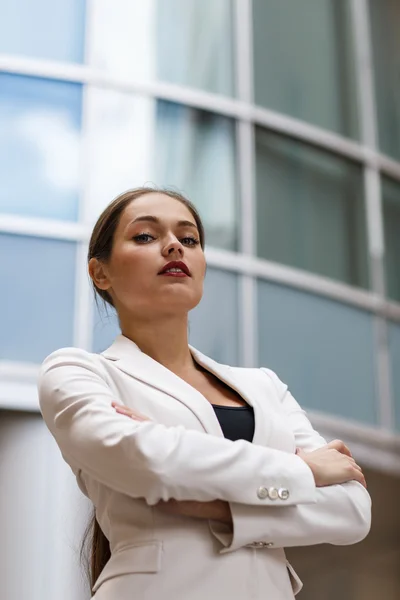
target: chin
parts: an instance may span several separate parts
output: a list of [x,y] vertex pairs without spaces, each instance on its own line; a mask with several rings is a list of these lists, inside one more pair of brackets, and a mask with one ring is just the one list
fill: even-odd
[[160,295],[156,305],[161,308],[162,307],[168,308],[170,312],[176,315],[177,311],[178,312],[186,313],[193,309],[200,303],[202,296],[201,294],[171,294]]

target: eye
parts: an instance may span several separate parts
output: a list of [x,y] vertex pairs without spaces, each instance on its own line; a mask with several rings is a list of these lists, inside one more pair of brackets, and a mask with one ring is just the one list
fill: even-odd
[[146,233],[142,233],[135,236],[132,239],[139,243],[143,243],[141,244],[147,243],[151,240],[152,240],[156,239],[151,235]]
[[199,245],[199,240],[193,237],[189,236],[181,239],[181,242],[185,245],[192,246],[196,246],[198,243]]

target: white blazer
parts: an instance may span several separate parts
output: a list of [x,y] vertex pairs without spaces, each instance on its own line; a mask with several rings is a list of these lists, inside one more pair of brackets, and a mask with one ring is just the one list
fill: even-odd
[[[195,360],[233,388],[254,408],[255,428],[253,443],[225,439],[211,404],[193,387],[140,350],[137,345],[120,334],[111,346],[100,355],[75,348],[64,348],[49,355],[41,367],[38,384],[40,406],[44,420],[76,477],[80,489],[95,505],[99,524],[110,542],[112,556],[93,586],[95,600],[205,600],[260,600],[267,597],[276,600],[290,600],[301,588],[301,582],[285,558],[284,547],[328,543],[342,545],[355,543],[363,539],[370,530],[371,502],[368,492],[357,481],[316,489],[311,469],[295,453],[296,446],[311,451],[327,443],[312,427],[304,412],[275,373],[268,369],[238,368],[219,364],[190,346]],[[201,501],[224,500],[230,503],[234,528],[218,522],[164,514],[157,506],[158,501],[171,499]],[[152,422],[138,422],[115,412],[111,405],[114,399],[151,418]]]

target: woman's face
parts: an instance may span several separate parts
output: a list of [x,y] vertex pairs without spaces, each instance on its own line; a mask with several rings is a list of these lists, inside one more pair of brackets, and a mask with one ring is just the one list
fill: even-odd
[[[186,313],[198,304],[202,295],[206,264],[195,219],[188,208],[177,200],[161,193],[154,192],[137,198],[128,205],[122,214],[114,236],[114,241],[110,260],[105,264],[97,263],[96,269],[90,269],[92,274],[101,273],[103,278],[100,282],[95,279],[96,284],[110,293],[119,315],[133,314],[137,317],[152,318],[157,315],[176,315],[180,313]],[[169,263],[177,261],[182,263],[168,273],[160,273]]]

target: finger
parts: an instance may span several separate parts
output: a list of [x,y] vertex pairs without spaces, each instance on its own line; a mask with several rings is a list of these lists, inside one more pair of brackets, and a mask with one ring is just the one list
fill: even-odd
[[353,474],[353,479],[357,481],[366,488],[367,487],[365,478],[362,472],[356,469],[354,469]]
[[358,470],[362,473],[362,468],[356,463],[352,466],[354,466],[354,468]]
[[120,413],[133,419],[133,420],[144,421],[149,420],[147,417],[134,413],[128,409],[127,409],[123,407],[115,407],[116,412]]
[[334,449],[340,452],[341,453],[346,455],[352,458],[352,455],[349,448],[346,446],[342,440],[334,440],[327,444],[327,447]]
[[351,463],[352,467],[362,472],[362,468],[358,465],[354,459],[355,458],[347,458],[347,460]]
[[305,452],[300,448],[296,448],[296,455],[300,457],[300,458],[304,458],[305,454]]

